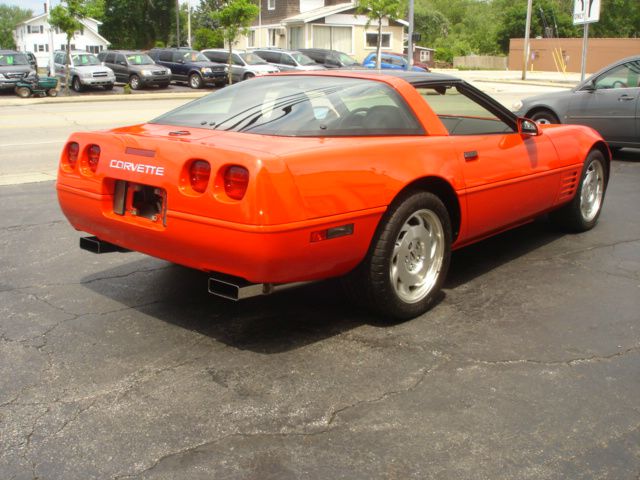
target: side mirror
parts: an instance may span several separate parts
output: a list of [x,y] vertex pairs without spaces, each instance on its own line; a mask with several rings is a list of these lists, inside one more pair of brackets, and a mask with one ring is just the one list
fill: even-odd
[[518,118],[517,123],[518,131],[521,135],[532,136],[538,136],[542,133],[538,126],[538,124],[532,120],[525,118]]
[[582,86],[580,90],[583,91],[592,92],[596,90],[596,88],[593,80],[589,80]]

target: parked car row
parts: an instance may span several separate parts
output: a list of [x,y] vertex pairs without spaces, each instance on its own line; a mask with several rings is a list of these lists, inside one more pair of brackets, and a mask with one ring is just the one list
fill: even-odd
[[31,64],[28,57],[23,53],[10,50],[0,50],[0,90],[9,89],[15,89],[19,82],[28,77],[35,74],[36,70]]

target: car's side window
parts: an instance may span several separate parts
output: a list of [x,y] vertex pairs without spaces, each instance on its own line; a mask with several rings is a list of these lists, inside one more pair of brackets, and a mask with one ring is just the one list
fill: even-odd
[[281,59],[281,63],[285,65],[292,66],[296,66],[296,62],[288,55],[286,54],[282,54]]
[[107,63],[114,63],[114,54],[112,53],[108,53],[104,58],[104,62]]
[[594,83],[596,89],[631,88],[635,88],[639,86],[640,76],[640,61],[634,61],[616,67],[597,78]]
[[486,134],[509,133],[515,131],[512,127],[474,99],[466,95],[454,85],[441,85],[436,86],[423,86],[416,89],[438,117],[451,135],[481,135]]
[[118,54],[115,59],[115,63],[121,64],[126,62],[125,58],[123,54]]
[[172,52],[168,51],[161,51],[159,55],[159,60],[162,61],[171,62],[173,57]]

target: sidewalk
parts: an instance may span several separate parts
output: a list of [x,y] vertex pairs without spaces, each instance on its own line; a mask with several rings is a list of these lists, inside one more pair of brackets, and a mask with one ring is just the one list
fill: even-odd
[[580,83],[580,73],[566,72],[568,73],[554,72],[532,71],[526,72],[526,80],[522,80],[522,71],[508,70],[468,70],[446,69],[432,69],[433,72],[448,74],[458,77],[471,82],[486,82],[509,83],[528,85],[572,87]]

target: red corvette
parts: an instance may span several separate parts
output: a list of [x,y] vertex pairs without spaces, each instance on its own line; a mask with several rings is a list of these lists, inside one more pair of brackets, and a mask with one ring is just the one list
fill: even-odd
[[430,73],[329,72],[276,75],[239,83],[187,104],[145,124],[105,131],[72,133],[61,155],[57,187],[61,209],[74,227],[93,236],[81,239],[81,247],[93,251],[134,250],[210,273],[209,291],[233,299],[271,292],[281,285],[344,276],[347,289],[359,302],[381,314],[398,318],[411,318],[429,310],[444,280],[452,250],[530,221],[545,213],[568,229],[583,232],[597,224],[609,175],[610,152],[601,137],[589,127],[566,125],[541,125],[515,116],[492,99],[458,78]]

